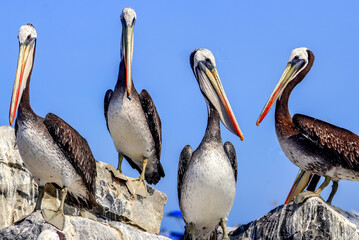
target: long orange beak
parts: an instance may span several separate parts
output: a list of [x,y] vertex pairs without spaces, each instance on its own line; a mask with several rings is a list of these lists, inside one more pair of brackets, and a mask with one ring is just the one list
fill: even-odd
[[124,43],[123,49],[123,53],[125,58],[126,74],[126,87],[128,96],[129,98],[132,90],[132,59],[133,55],[134,35],[134,25],[130,26],[123,24],[122,41],[123,45]]
[[21,100],[21,97],[26,86],[28,78],[31,72],[32,67],[34,58],[35,40],[33,40],[27,43],[20,44],[19,51],[19,55],[14,84],[13,89],[10,106],[9,115],[9,122],[12,127],[12,123],[13,124],[19,104]]
[[296,66],[291,64],[292,63],[288,63],[278,83],[267,102],[264,107],[258,119],[257,120],[256,125],[258,126],[265,117],[275,102],[281,95],[283,91],[294,74],[295,72]]
[[[208,80],[213,88],[207,88],[201,90],[206,94],[208,99],[211,101],[212,105],[216,108],[219,113],[221,120],[226,127],[233,133],[240,137],[241,140],[245,139],[240,129],[236,119],[221,82],[216,68],[211,69],[211,70],[207,68],[204,64],[200,63],[200,69],[204,74],[198,73],[200,84],[201,85],[208,85]],[[213,89],[216,91],[211,90]]]

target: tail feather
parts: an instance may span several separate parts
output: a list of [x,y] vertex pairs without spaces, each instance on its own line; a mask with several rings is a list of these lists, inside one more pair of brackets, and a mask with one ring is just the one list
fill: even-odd
[[76,206],[80,208],[88,209],[92,209],[98,206],[95,197],[92,193],[89,193],[88,198],[85,199],[85,198],[78,197],[74,195],[70,192],[69,191],[66,198],[66,202],[71,203]]
[[147,170],[145,176],[146,181],[150,184],[154,184],[155,185],[159,182],[162,177],[166,177],[165,176],[164,170],[162,165],[158,160],[157,167],[154,168],[158,171],[152,171],[152,172],[147,174]]
[[[155,170],[151,172],[147,171],[146,170],[145,176],[145,180],[146,180],[148,184],[152,184],[156,185],[160,180],[161,178],[165,176],[164,170],[162,165],[158,159],[157,166],[154,167]],[[124,156],[125,158],[133,169],[136,169],[140,174],[142,170],[141,169],[132,159],[125,155]]]

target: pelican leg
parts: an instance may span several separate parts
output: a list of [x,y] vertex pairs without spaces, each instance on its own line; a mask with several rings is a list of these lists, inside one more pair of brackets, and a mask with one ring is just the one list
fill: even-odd
[[338,181],[333,181],[332,190],[329,197],[328,198],[326,202],[329,204],[331,204],[332,201],[335,194],[336,194],[338,187]]
[[119,153],[118,154],[118,165],[117,169],[122,175],[122,169],[121,169],[123,158],[124,157],[123,154]]
[[195,228],[195,224],[191,222],[190,224],[189,222],[189,228],[192,240],[196,240],[196,236],[195,232],[196,234]]
[[328,186],[331,180],[331,177],[327,176],[326,176],[325,180],[315,192],[317,195],[320,195],[324,188]]
[[61,190],[61,203],[57,211],[52,210],[48,209],[44,209],[42,210],[42,214],[44,218],[44,220],[57,228],[61,230],[63,230],[65,223],[65,217],[63,211],[64,204],[66,197],[67,193],[67,189],[66,187]]
[[324,188],[330,183],[332,177],[326,176],[325,180],[315,192],[310,191],[306,191],[300,194],[295,197],[294,201],[297,205],[304,202],[307,199],[311,197],[318,197],[322,199],[320,195]]
[[226,218],[221,218],[220,224],[223,232],[223,238],[221,239],[225,240],[229,240],[227,229],[227,223],[228,219]]
[[139,177],[139,178],[127,181],[126,184],[131,194],[131,197],[134,198],[136,194],[146,198],[147,188],[145,181],[145,172],[148,161],[148,159],[147,158],[143,158],[142,167],[142,171]]
[[38,186],[38,192],[39,192],[38,196],[34,210],[34,211],[41,210],[41,205],[44,194],[44,186]]

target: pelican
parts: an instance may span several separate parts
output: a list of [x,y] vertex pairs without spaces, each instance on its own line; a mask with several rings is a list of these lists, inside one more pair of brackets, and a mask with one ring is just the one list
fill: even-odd
[[44,185],[47,183],[53,183],[61,188],[61,204],[57,211],[43,209],[42,213],[46,221],[63,230],[64,224],[63,205],[67,195],[81,207],[91,208],[96,206],[95,193],[96,163],[89,146],[86,140],[74,129],[63,120],[54,114],[48,113],[45,118],[38,116],[33,110],[30,105],[30,80],[34,62],[37,34],[35,29],[32,24],[27,24],[20,27],[18,36],[19,42],[19,55],[15,79],[11,101],[9,115],[9,120],[11,127],[13,123],[18,109],[15,125],[16,142],[20,154],[24,163],[33,176],[38,185],[39,193],[34,212],[41,209],[41,204],[44,193]]
[[189,238],[189,234],[193,239],[209,239],[215,232],[219,224],[222,226],[224,239],[228,239],[226,224],[228,215],[232,207],[235,196],[237,176],[237,162],[235,148],[229,141],[222,145],[219,119],[234,134],[238,136],[243,140],[243,135],[240,129],[225,93],[217,71],[215,59],[212,53],[206,49],[195,49],[190,56],[190,64],[207,104],[208,114],[208,120],[205,134],[198,148],[193,153],[191,145],[185,146],[181,153],[178,168],[178,174],[177,183],[179,203],[186,225],[185,237]]
[[[160,162],[162,136],[161,131],[161,121],[153,101],[149,93],[145,89],[138,94],[132,81],[132,63],[134,36],[134,27],[136,19],[136,14],[134,10],[130,8],[124,8],[121,14],[122,29],[121,50],[121,59],[119,69],[118,79],[114,91],[107,90],[104,101],[104,113],[108,129],[111,135],[118,154],[118,170],[122,174],[121,165],[124,156],[131,166],[140,172],[140,177],[126,183],[134,197],[135,194],[145,196],[146,194],[145,180],[150,184],[157,184],[161,178],[165,176],[163,168]],[[136,184],[127,184],[132,182],[134,183],[139,182]]]
[[310,174],[315,174],[325,177],[325,180],[315,192],[308,191],[297,196],[296,202],[299,203],[312,196],[320,196],[321,191],[333,180],[334,183],[330,201],[337,188],[339,180],[346,180],[359,181],[359,136],[347,130],[308,116],[296,114],[292,118],[288,109],[288,102],[290,94],[295,86],[302,81],[313,65],[314,59],[314,55],[308,48],[298,48],[293,50],[283,74],[273,92],[263,109],[257,121],[257,127],[276,101],[275,120],[275,127],[277,136],[282,149],[286,155],[292,162],[303,170],[302,174],[298,174],[297,178],[291,192],[302,192],[296,188],[305,186],[307,182],[303,185],[296,183],[301,182],[301,177],[306,176],[310,179]]

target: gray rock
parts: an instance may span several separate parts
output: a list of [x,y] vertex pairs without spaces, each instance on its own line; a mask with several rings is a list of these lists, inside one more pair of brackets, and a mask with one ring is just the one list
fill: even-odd
[[0,229],[9,226],[20,219],[25,215],[30,214],[33,210],[37,194],[37,186],[31,175],[25,167],[22,161],[16,146],[15,145],[15,137],[13,128],[6,126],[1,126],[0,129],[0,210]]
[[352,240],[359,239],[358,229],[359,215],[353,212],[349,213],[336,207],[326,204],[323,200],[313,197],[308,199],[302,204],[298,206],[293,203],[286,205],[281,205],[259,219],[244,225],[242,225],[230,234],[230,239],[291,239],[295,240],[312,239],[350,239]]
[[126,186],[125,180],[121,179],[124,176],[116,176],[117,173],[113,166],[102,162],[97,162],[97,169],[98,175],[96,183],[96,199],[100,206],[92,212],[98,216],[105,216],[107,219],[115,221],[120,221],[134,226],[138,228],[151,233],[158,234],[160,230],[161,223],[163,215],[163,208],[167,200],[167,196],[163,193],[156,190],[150,186],[147,186],[147,196],[144,198],[140,196],[136,196],[136,199],[132,199],[131,195]]
[[[127,177],[119,174],[112,166],[102,162],[97,162],[96,197],[98,207],[90,211],[80,210],[70,202],[66,202],[64,209],[65,214],[71,216],[85,216],[103,223],[118,221],[132,226],[140,230],[155,234],[159,234],[163,213],[163,208],[167,200],[167,196],[163,193],[158,191],[150,186],[147,186],[147,192],[146,197],[137,196],[133,199],[127,188],[126,183]],[[28,216],[33,210],[37,197],[37,185],[23,163],[15,144],[14,130],[10,127],[0,127],[0,229],[11,225],[24,217]],[[58,192],[53,185],[49,184],[45,188],[46,192],[42,203],[42,208],[51,209],[55,210],[59,207]],[[52,238],[56,239],[54,234],[49,232],[44,232],[46,224],[40,227],[32,226],[36,230],[40,239]],[[78,229],[75,231],[81,235],[81,231],[93,231],[81,225],[82,230]],[[72,224],[75,229],[80,218],[73,218],[77,220]]]
[[57,240],[64,239],[69,240],[73,239],[86,240],[110,240],[114,239],[123,240],[168,240],[168,238],[144,232],[128,225],[118,222],[108,222],[108,224],[101,223],[86,218],[74,216],[65,216],[65,227],[63,231],[60,231],[51,225],[45,222],[40,212],[38,211],[33,213],[22,221],[12,226],[0,230],[0,239],[5,240],[20,240],[24,239],[31,240]]

